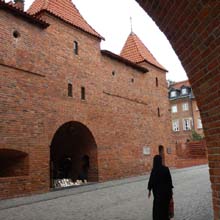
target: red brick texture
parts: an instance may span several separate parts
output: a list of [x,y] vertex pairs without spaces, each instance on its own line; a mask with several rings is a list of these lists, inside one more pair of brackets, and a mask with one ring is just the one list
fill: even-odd
[[213,194],[214,218],[215,220],[220,219],[220,198],[219,189],[220,177],[217,171],[220,167],[220,110],[220,53],[220,37],[220,1],[216,0],[209,0],[205,1],[201,0],[195,1],[184,0],[180,1],[158,0],[137,0],[145,11],[149,14],[156,23],[165,34],[173,47],[182,63],[183,66],[186,71],[193,89],[201,114],[207,143],[210,172],[210,176],[212,184]]
[[176,168],[183,168],[195,166],[208,164],[207,163],[207,160],[208,162],[207,158],[199,158],[192,160],[191,158],[189,159],[177,158],[176,161]]
[[[80,147],[69,144],[82,143],[83,148],[78,155],[88,153],[91,157],[92,171],[89,175],[93,180],[102,181],[143,174],[151,170],[153,156],[158,153],[159,144],[164,147],[165,160],[168,166],[175,166],[175,147],[171,139],[171,129],[165,72],[148,63],[142,65],[150,71],[145,73],[134,66],[128,65],[118,60],[101,53],[100,48],[100,39],[65,22],[49,13],[43,12],[40,16],[51,25],[47,28],[27,22],[21,15],[15,16],[7,10],[0,10],[0,63],[1,133],[1,148],[8,152],[14,150],[27,157],[27,162],[23,157],[19,161],[19,169],[28,167],[28,171],[15,176],[11,176],[11,171],[0,177],[0,198],[6,198],[21,195],[47,191],[50,189],[51,157],[66,152],[67,156],[71,155],[78,150],[70,151],[71,147]],[[59,142],[67,134],[62,130],[68,122],[82,125],[82,129],[75,129],[79,134],[77,140],[69,134],[67,146]],[[51,153],[56,132],[62,134],[55,143],[63,149],[57,152]],[[73,41],[78,41],[78,56],[73,51]],[[151,155],[143,155],[143,149],[147,145],[151,150]],[[68,96],[67,86],[72,83],[72,97]],[[85,87],[85,100],[81,99],[81,87]],[[10,153],[5,153],[5,158],[11,158]],[[19,35],[13,36],[14,31],[18,31]],[[167,148],[171,148],[171,154],[167,152]]]
[[191,141],[184,144],[182,143],[176,145],[176,156],[177,154],[176,161],[176,167],[179,168],[194,166],[208,163],[207,152],[207,148],[206,143],[203,139],[202,141]]

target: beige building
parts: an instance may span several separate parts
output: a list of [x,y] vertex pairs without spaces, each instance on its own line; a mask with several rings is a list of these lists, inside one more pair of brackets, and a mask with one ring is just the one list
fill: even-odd
[[185,143],[188,141],[193,139],[193,135],[195,139],[196,138],[203,137],[203,128],[199,110],[196,101],[190,84],[188,80],[184,81],[183,81],[175,83],[171,83],[169,86],[169,93],[170,107],[172,123],[172,129],[174,137],[176,144],[179,143]]

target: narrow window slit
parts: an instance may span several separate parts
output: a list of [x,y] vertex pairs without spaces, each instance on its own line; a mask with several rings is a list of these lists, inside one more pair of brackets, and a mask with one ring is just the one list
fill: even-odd
[[71,97],[73,96],[72,91],[72,84],[70,83],[68,83],[68,96]]
[[76,41],[74,41],[74,49],[73,47],[74,51],[74,54],[77,55],[78,55],[78,42]]
[[85,87],[81,87],[81,100],[85,100]]

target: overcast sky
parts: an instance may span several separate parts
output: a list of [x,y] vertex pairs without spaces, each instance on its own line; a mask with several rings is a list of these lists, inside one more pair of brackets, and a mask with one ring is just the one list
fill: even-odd
[[[131,31],[131,26],[130,17],[132,17],[132,23],[133,31],[142,41],[145,45],[151,52],[158,62],[164,66],[169,72],[166,78],[177,82],[178,81],[186,80],[187,76],[179,60],[165,36],[159,29],[154,22],[138,4],[135,0],[72,0],[73,2],[87,22],[99,33],[106,39],[101,44],[101,49],[109,50],[117,54],[119,54],[127,38]],[[29,8],[34,0],[25,0],[25,9]]]

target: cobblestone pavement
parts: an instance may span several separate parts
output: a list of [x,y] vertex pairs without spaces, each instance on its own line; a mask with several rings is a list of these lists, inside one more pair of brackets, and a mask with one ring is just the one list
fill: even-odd
[[[143,176],[128,179],[90,185],[76,188],[53,192],[37,196],[10,200],[4,200],[0,201],[0,220],[75,220],[151,220],[152,206],[152,199],[147,199],[147,183],[149,176]],[[211,203],[211,192],[207,166],[198,166],[196,167],[171,171],[175,188],[174,190],[175,210],[175,220],[209,220],[213,219]]]

